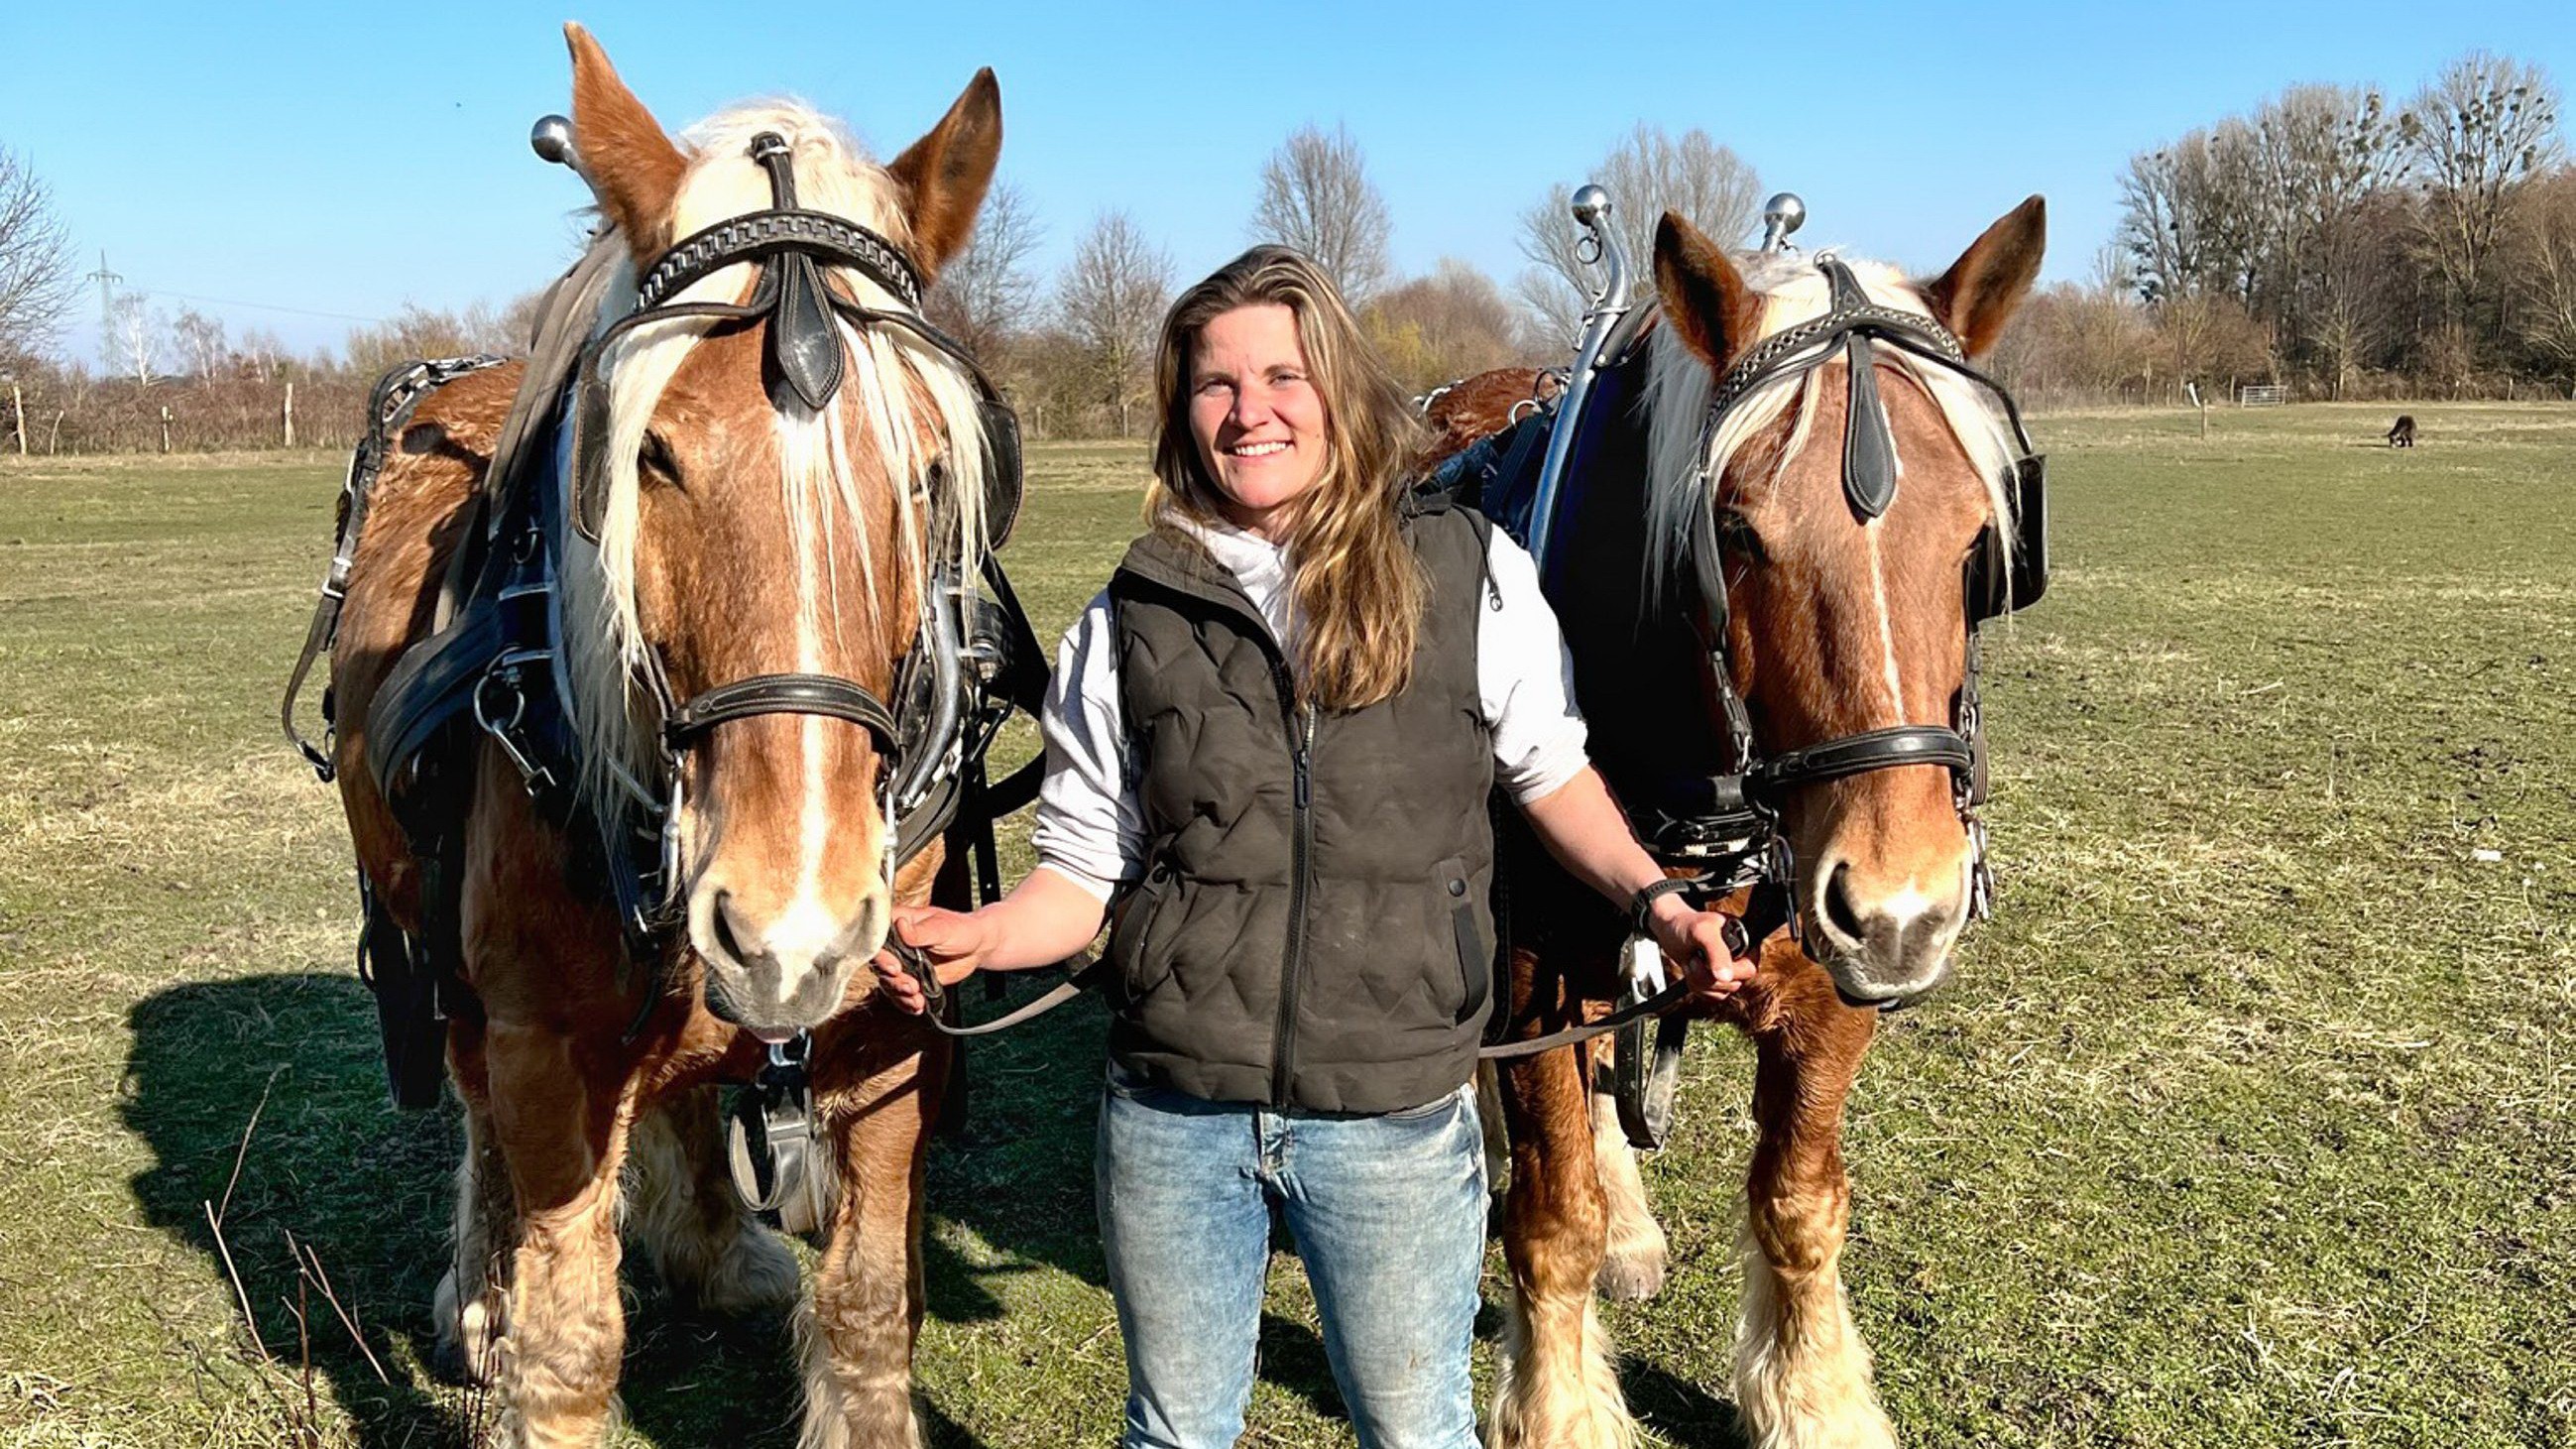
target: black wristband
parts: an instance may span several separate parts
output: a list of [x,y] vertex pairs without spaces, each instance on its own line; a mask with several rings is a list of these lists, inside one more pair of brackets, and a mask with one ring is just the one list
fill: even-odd
[[1628,907],[1628,916],[1634,934],[1652,939],[1653,905],[1659,898],[1696,889],[1701,882],[1692,877],[1669,877],[1652,883],[1640,889],[1631,897]]

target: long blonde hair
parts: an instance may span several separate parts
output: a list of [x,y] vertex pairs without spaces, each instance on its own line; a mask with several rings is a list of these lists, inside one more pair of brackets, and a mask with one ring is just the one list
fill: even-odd
[[1300,617],[1298,689],[1310,702],[1331,709],[1358,709],[1401,693],[1410,678],[1430,586],[1399,528],[1398,505],[1420,447],[1421,425],[1328,275],[1309,258],[1289,248],[1266,244],[1249,250],[1182,294],[1164,320],[1157,352],[1158,426],[1146,514],[1157,523],[1175,512],[1206,523],[1221,520],[1220,493],[1206,470],[1188,420],[1192,352],[1204,327],[1217,316],[1246,305],[1275,304],[1289,307],[1326,420],[1326,459],[1312,485],[1294,504],[1284,537],[1290,581]]

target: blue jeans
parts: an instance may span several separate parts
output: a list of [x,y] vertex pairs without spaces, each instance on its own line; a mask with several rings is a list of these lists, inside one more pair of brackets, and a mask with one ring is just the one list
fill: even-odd
[[1123,1444],[1132,1449],[1223,1449],[1239,1437],[1253,1381],[1273,1203],[1281,1209],[1313,1285],[1329,1362],[1364,1449],[1476,1449],[1469,1358],[1484,1248],[1486,1185],[1479,1120],[1471,1085],[1417,1109],[1379,1116],[1328,1116],[1212,1102],[1128,1081],[1114,1066],[1097,1133],[1097,1202],[1131,1378]]

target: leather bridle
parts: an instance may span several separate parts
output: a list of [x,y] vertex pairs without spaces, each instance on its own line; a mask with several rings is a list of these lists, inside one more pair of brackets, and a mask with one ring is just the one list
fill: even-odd
[[[645,325],[683,319],[712,319],[718,329],[764,327],[764,371],[775,407],[819,410],[832,402],[850,365],[840,321],[904,330],[953,361],[976,389],[988,457],[983,580],[1000,602],[987,604],[944,557],[960,523],[934,489],[919,632],[897,669],[892,701],[856,679],[817,672],[773,672],[719,684],[676,698],[658,651],[637,665],[638,688],[659,707],[657,781],[611,771],[644,817],[616,874],[634,880],[629,924],[667,930],[680,884],[672,827],[684,787],[683,758],[723,724],[782,713],[839,719],[865,728],[880,759],[879,803],[886,825],[887,878],[955,818],[962,793],[985,793],[979,762],[1000,720],[976,703],[1006,666],[996,652],[1036,651],[1024,616],[989,554],[1008,539],[1022,494],[1018,419],[976,360],[919,314],[925,289],[919,272],[901,248],[862,224],[798,207],[790,146],[776,133],[752,136],[748,153],[768,174],[774,206],[717,223],[672,244],[639,279],[634,307],[591,337],[576,368],[566,433],[567,523],[596,544],[607,475],[600,452],[607,434],[606,356],[612,343]],[[759,268],[750,295],[741,303],[670,300],[723,268],[745,263]],[[849,267],[903,304],[898,308],[873,308],[832,288],[825,267]],[[989,793],[1017,797],[1023,783],[1015,776]],[[986,647],[1005,634],[1011,650]]]
[[[1688,555],[1700,598],[1728,767],[1724,774],[1669,782],[1650,844],[1671,863],[1699,866],[1728,886],[1787,882],[1793,871],[1779,817],[1791,793],[1803,787],[1893,768],[1938,765],[1950,773],[1955,805],[1969,829],[1972,854],[1972,912],[1982,918],[1991,906],[1991,881],[1977,809],[1986,797],[1985,754],[1977,700],[1977,630],[1986,619],[2025,607],[2042,595],[2048,581],[2044,469],[2008,391],[1970,363],[1957,338],[1928,316],[1872,302],[1847,266],[1829,255],[1815,261],[1832,289],[1827,313],[1764,339],[1729,367],[1713,389],[1700,436],[1701,477]],[[2013,465],[2015,540],[2007,544],[2000,519],[1988,521],[1963,566],[1968,665],[1953,720],[1945,725],[1901,723],[1762,756],[1729,667],[1729,603],[1715,521],[1712,445],[1727,415],[1768,384],[1803,375],[1841,357],[1849,363],[1841,480],[1846,501],[1863,526],[1891,507],[1899,483],[1892,435],[1875,370],[1881,348],[1948,370],[1982,387],[2001,404],[2019,451]]]

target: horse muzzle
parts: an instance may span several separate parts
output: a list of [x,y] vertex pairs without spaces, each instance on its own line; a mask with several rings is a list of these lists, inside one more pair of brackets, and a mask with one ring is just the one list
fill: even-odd
[[890,923],[889,894],[881,888],[868,892],[848,918],[836,919],[801,899],[776,914],[756,913],[726,889],[704,885],[692,893],[689,927],[692,944],[705,964],[705,997],[709,1012],[766,1040],[779,1040],[819,1026],[841,1009],[853,976],[883,943]]

